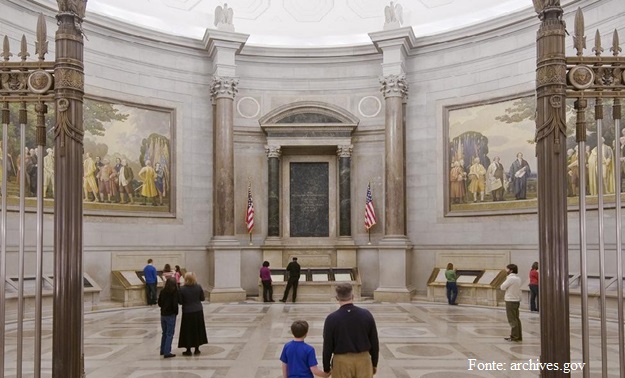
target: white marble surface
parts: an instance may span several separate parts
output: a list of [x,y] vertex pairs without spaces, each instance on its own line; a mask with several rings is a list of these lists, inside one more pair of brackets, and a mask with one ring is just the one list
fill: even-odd
[[[321,364],[323,323],[326,316],[337,308],[335,304],[298,303],[294,304],[243,302],[224,304],[203,304],[209,344],[201,346],[202,355],[189,357],[181,356],[182,349],[176,348],[180,321],[178,316],[172,351],[176,358],[164,359],[158,354],[161,335],[159,310],[157,306],[128,309],[115,309],[85,314],[85,337],[84,344],[86,376],[90,378],[143,378],[159,376],[193,378],[281,378],[280,353],[284,344],[291,339],[290,326],[295,319],[306,319],[310,326],[306,341],[315,348],[318,360]],[[540,328],[539,315],[522,309],[521,314],[524,336],[523,343],[512,343],[502,340],[510,333],[504,309],[419,303],[395,304],[365,302],[356,304],[370,310],[376,320],[380,342],[380,357],[377,377],[388,378],[421,377],[425,378],[476,377],[531,378],[539,376],[537,371],[478,372],[468,370],[468,359],[473,358],[480,362],[496,361],[507,365],[538,358],[540,351]],[[52,363],[52,321],[44,318],[42,350],[42,378],[50,378]],[[9,323],[7,327],[4,359],[7,377],[15,375],[16,347],[16,323]],[[591,378],[601,377],[600,358],[597,353],[600,337],[600,324],[596,321],[590,321],[591,355]],[[571,362],[581,362],[579,318],[571,317]],[[617,378],[618,341],[616,337],[608,337],[609,378]],[[24,331],[30,336],[25,339],[25,351],[32,350],[33,322],[25,322]],[[32,376],[33,362],[31,353],[24,353],[24,377]],[[608,334],[617,334],[617,324],[608,321]],[[575,372],[570,377],[581,378],[581,373]]]

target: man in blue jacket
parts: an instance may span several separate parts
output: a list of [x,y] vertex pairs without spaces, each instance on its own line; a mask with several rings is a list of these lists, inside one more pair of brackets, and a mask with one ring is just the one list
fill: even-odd
[[147,264],[143,270],[145,283],[146,283],[146,297],[148,305],[157,305],[157,272],[156,268],[152,264],[153,260],[151,258],[147,260]]

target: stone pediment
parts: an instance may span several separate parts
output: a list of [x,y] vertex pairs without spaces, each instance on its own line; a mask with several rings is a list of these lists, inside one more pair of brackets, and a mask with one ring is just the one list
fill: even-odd
[[332,145],[349,144],[351,140],[351,135],[359,123],[359,119],[346,110],[331,104],[320,102],[307,101],[288,104],[274,109],[259,120],[261,128],[267,136],[268,144],[285,145]]

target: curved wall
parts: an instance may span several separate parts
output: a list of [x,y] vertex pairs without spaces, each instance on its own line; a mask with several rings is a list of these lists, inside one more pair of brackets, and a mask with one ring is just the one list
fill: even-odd
[[[537,260],[537,214],[445,218],[444,207],[446,153],[443,113],[445,107],[534,93],[535,37],[540,21],[529,12],[438,36],[417,39],[417,47],[409,51],[404,67],[410,87],[406,118],[407,235],[414,245],[412,276],[418,293],[423,294],[438,251],[494,251],[508,253],[511,260],[520,266],[522,276],[526,276],[532,261]],[[88,15],[84,26],[87,37],[85,53],[86,94],[118,101],[174,108],[176,116],[175,130],[177,195],[177,210],[175,219],[130,218],[86,216],[84,230],[85,269],[104,289],[102,298],[108,298],[114,253],[154,256],[157,267],[169,261],[160,261],[158,255],[179,254],[187,267],[192,267],[204,285],[209,271],[206,249],[212,235],[212,112],[209,86],[214,68],[202,42],[173,37],[138,29]],[[329,49],[272,49],[246,45],[236,59],[239,92],[235,100],[235,228],[242,247],[242,287],[250,294],[257,294],[257,270],[263,260],[259,247],[267,233],[267,158],[264,150],[265,138],[257,120],[278,106],[297,101],[323,101],[342,107],[361,120],[353,136],[352,175],[352,236],[358,247],[358,264],[363,280],[362,294],[371,294],[378,286],[378,266],[384,262],[374,245],[383,236],[384,100],[379,90],[382,57],[372,45]],[[55,30],[52,10],[43,8],[35,1],[0,0],[4,10],[0,16],[0,34],[8,34],[15,46],[22,33],[32,37],[38,11],[48,15],[48,32],[52,42]],[[574,1],[564,9],[567,25],[573,25],[573,7],[582,6],[585,10],[588,31],[600,25],[602,32],[609,36],[616,27],[624,37],[625,13],[619,0]],[[366,186],[370,180],[379,223],[372,230],[372,246],[367,245],[367,235],[362,224]],[[254,244],[248,247],[243,218],[248,178],[252,184],[256,213]],[[16,259],[17,217],[12,213],[9,222],[10,265]],[[46,269],[52,270],[51,223],[47,216]],[[576,248],[576,214],[571,214],[569,235],[572,249]],[[34,217],[29,216],[29,232],[35,232]],[[571,252],[571,269],[576,270],[576,254]],[[29,243],[29,254],[34,262],[33,246]],[[597,215],[590,212],[591,223]]]

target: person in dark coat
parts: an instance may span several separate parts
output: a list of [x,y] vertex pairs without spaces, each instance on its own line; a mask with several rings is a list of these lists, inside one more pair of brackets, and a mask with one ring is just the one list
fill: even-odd
[[178,348],[186,348],[186,352],[181,353],[185,356],[192,356],[191,348],[195,348],[193,354],[198,355],[201,353],[199,347],[204,344],[208,344],[204,318],[202,302],[205,298],[203,288],[197,282],[195,275],[191,272],[187,272],[184,277],[185,281],[184,285],[180,287],[179,296],[179,302],[182,306],[182,317],[179,335]]
[[289,274],[287,285],[285,289],[283,297],[280,301],[285,303],[289,294],[290,289],[293,288],[293,293],[292,300],[295,304],[297,294],[297,290],[300,276],[301,272],[301,267],[297,261],[297,257],[293,257],[292,261],[287,265],[286,269]]
[[178,292],[178,288],[174,277],[169,277],[166,281],[163,289],[160,293],[158,299],[158,306],[160,306],[162,335],[160,347],[160,354],[167,358],[175,357],[175,354],[171,354],[171,347],[175,330],[175,326],[179,303]]

